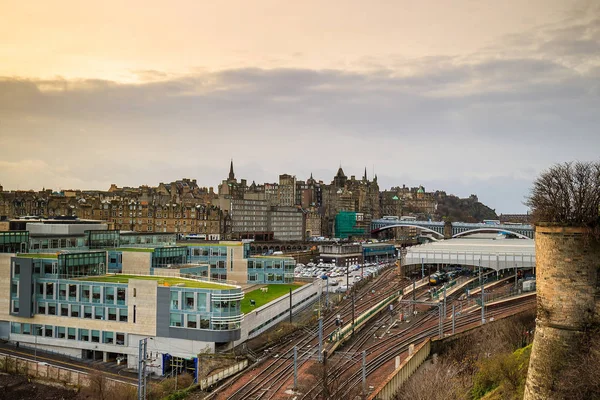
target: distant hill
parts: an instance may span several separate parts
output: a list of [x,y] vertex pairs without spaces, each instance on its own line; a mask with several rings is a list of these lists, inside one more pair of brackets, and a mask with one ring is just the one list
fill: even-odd
[[477,195],[472,195],[467,198],[460,198],[454,195],[449,195],[442,191],[435,191],[434,196],[437,203],[437,215],[441,220],[445,219],[454,222],[480,222],[486,219],[499,219],[495,211],[479,201]]

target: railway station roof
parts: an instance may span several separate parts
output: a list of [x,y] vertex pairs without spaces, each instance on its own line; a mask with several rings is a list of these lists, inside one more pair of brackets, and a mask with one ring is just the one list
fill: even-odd
[[476,237],[450,239],[407,248],[407,253],[403,260],[401,265],[442,264],[476,266],[498,270],[517,267],[523,267],[530,268],[535,267],[535,241],[528,239],[503,239],[490,235],[480,235]]

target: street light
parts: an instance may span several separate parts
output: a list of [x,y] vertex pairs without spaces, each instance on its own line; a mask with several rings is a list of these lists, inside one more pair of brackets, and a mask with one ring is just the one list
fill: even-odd
[[328,310],[329,302],[329,291],[328,276],[324,274],[321,277],[322,280],[326,281],[326,289],[327,293],[326,298],[326,307]]

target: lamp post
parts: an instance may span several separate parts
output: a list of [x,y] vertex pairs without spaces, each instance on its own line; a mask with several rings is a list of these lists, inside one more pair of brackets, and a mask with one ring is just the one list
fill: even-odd
[[326,275],[322,275],[321,278],[323,280],[326,282],[326,309],[328,309],[329,303],[329,289],[328,278],[330,278]]

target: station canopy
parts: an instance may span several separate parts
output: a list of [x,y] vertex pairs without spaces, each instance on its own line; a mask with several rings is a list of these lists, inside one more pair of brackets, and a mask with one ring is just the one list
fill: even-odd
[[473,266],[479,266],[496,270],[496,271],[511,268],[535,268],[535,241],[530,239],[501,239],[495,236],[478,235],[477,237],[459,238],[439,241],[407,248],[407,253],[402,262],[403,266],[427,264],[439,264]]

